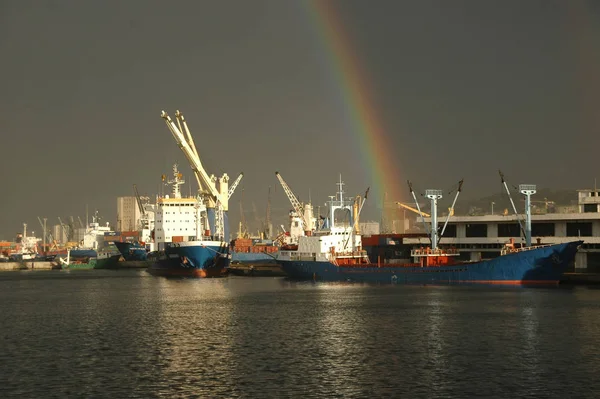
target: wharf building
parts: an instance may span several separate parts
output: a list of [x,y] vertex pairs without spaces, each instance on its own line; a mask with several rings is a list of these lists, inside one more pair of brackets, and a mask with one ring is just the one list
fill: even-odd
[[[574,206],[550,209],[555,212],[533,213],[531,217],[532,221],[531,231],[533,244],[556,244],[582,239],[584,243],[576,255],[574,267],[576,271],[600,271],[600,191],[595,189],[578,190],[578,203]],[[493,214],[473,216],[451,216],[439,246],[446,247],[453,247],[460,250],[462,258],[475,261],[499,256],[501,250],[511,238],[517,243],[525,244],[519,221],[525,221],[525,214],[504,214]],[[406,237],[404,243],[416,246],[429,244],[428,238]],[[430,218],[425,218],[425,223],[430,223]]]
[[117,219],[116,230],[120,232],[125,231],[136,231],[140,229],[141,223],[141,214],[136,197],[134,196],[117,197]]

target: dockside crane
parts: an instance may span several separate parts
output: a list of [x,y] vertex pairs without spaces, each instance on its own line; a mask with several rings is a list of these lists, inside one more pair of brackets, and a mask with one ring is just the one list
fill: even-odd
[[269,185],[268,194],[266,211],[266,215],[264,231],[266,238],[270,239],[272,237],[273,233],[273,228],[271,220],[271,188]]
[[59,223],[62,229],[64,235],[67,242],[70,242],[72,238],[72,234],[69,230],[68,226],[64,224],[61,218],[59,217],[58,216]]
[[230,187],[229,186],[228,193],[228,199],[230,199],[233,194],[235,191],[235,190],[241,181],[243,177],[243,172],[239,174],[239,175]]
[[241,197],[239,202],[240,218],[238,233],[238,238],[248,238],[248,232],[246,220],[243,208],[243,203],[244,191],[242,188],[242,192]]
[[302,224],[302,228],[306,235],[310,235],[313,229],[310,215],[306,214],[311,212],[306,212],[305,205],[299,201],[295,195],[279,173],[280,172],[276,172],[276,175],[289,200],[292,205],[293,209],[297,214]]
[[146,214],[141,198],[137,189],[137,188],[136,184],[133,184],[133,188],[135,199],[136,197],[136,202],[141,215],[141,216],[145,216]]
[[43,247],[45,252],[48,249],[46,248],[47,242],[53,241],[53,239],[52,235],[47,228],[47,217],[42,220],[39,216],[37,217],[43,232]]

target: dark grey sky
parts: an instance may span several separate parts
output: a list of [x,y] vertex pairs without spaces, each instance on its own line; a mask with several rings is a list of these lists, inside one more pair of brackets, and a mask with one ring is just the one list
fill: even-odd
[[[208,173],[228,173],[234,179],[243,170],[244,205],[248,222],[254,222],[253,202],[263,218],[269,185],[273,187],[273,212],[283,216],[290,206],[273,173],[278,169],[299,197],[321,203],[335,191],[334,181],[341,172],[350,195],[360,194],[371,184],[348,123],[334,76],[306,4],[299,1],[65,1],[0,0],[0,66],[2,81],[0,101],[1,177],[0,238],[12,238],[25,222],[38,231],[36,217],[85,216],[86,203],[113,222],[116,217],[116,196],[131,195],[134,182],[143,193],[156,194],[161,177],[176,160],[190,182],[192,173],[160,117],[160,111],[181,109],[188,120]],[[581,188],[592,185],[597,173],[600,115],[597,109],[600,90],[600,2],[556,1],[347,1],[333,3],[375,97],[381,121],[389,137],[388,147],[399,165],[402,183],[409,177],[419,188],[448,187],[464,176],[466,196],[488,195],[501,190],[496,171],[501,167],[512,184],[533,183],[546,187]],[[230,204],[233,231],[239,218],[240,190]],[[366,215],[376,219],[375,203],[369,203]]]

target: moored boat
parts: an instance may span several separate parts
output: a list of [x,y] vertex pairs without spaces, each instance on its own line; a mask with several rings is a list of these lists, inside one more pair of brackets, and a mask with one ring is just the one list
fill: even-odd
[[223,174],[220,178],[209,176],[203,167],[186,121],[181,113],[176,111],[177,126],[164,110],[161,115],[177,143],[186,156],[195,175],[199,188],[197,195],[186,198],[182,197],[179,187],[184,181],[175,164],[173,168],[173,179],[168,182],[172,187],[172,194],[158,198],[154,226],[154,242],[156,246],[158,259],[147,270],[150,274],[164,276],[203,277],[220,277],[226,275],[230,260],[227,221],[228,200],[243,174],[228,189],[229,175]]
[[59,257],[58,262],[62,270],[83,270],[100,269],[113,268],[118,262],[121,256],[120,254],[101,253],[94,257],[86,256],[81,256],[71,257],[71,251],[68,251],[66,259]]
[[[518,249],[512,242],[507,243],[500,256],[493,259],[471,262],[457,260],[459,253],[455,248],[442,248],[438,246],[440,238],[437,222],[437,201],[442,197],[441,190],[427,190],[426,195],[432,201],[430,237],[431,246],[410,249],[410,259],[402,261],[373,261],[362,246],[361,237],[355,232],[359,213],[352,211],[361,208],[365,200],[346,201],[342,195],[342,184],[340,180],[338,196],[330,201],[330,229],[316,232],[310,236],[299,237],[297,250],[281,251],[278,261],[286,273],[292,278],[307,280],[330,281],[350,281],[380,283],[431,284],[510,284],[523,285],[558,284],[563,274],[573,262],[578,248],[583,242],[579,240],[565,243],[551,245],[527,246]],[[345,224],[334,219],[337,212],[351,217]],[[529,236],[526,243],[532,242]],[[454,201],[460,191],[460,186]]]

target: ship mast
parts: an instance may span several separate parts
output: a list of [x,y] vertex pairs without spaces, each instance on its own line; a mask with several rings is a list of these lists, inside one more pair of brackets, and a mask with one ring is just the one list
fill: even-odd
[[438,240],[438,233],[437,210],[437,201],[442,198],[442,190],[434,189],[426,189],[426,197],[431,200],[431,233],[430,231],[431,248],[434,252],[437,248]]
[[526,213],[526,223],[525,232],[526,246],[529,247],[531,246],[531,201],[530,196],[536,193],[536,185],[520,184],[519,189],[520,193],[526,195],[525,215]]

